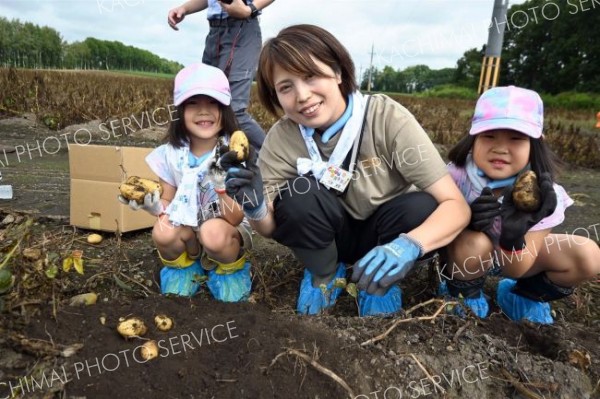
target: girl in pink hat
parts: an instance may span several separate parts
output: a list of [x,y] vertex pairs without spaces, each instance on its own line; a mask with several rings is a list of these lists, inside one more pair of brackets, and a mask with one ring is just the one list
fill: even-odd
[[[134,209],[143,209],[158,217],[152,233],[163,267],[160,273],[161,293],[185,296],[191,296],[197,292],[204,277],[208,274],[207,286],[216,299],[228,302],[247,300],[251,289],[250,264],[246,260],[245,251],[251,247],[250,225],[245,221],[241,207],[225,194],[225,190],[216,185],[211,173],[220,153],[220,145],[228,143],[229,135],[238,128],[231,104],[230,88],[226,76],[218,68],[198,63],[185,68],[176,75],[174,87],[174,104],[177,108],[165,139],[166,143],[158,147],[147,156],[146,161],[159,178],[164,193],[147,194],[142,205],[120,198],[121,202],[127,203]],[[217,267],[207,268],[210,262],[200,260],[203,253]]]
[[[505,314],[513,320],[527,319],[534,322],[551,324],[553,320],[548,302],[566,297],[571,294],[576,286],[600,274],[600,249],[595,242],[586,237],[563,234],[552,234],[550,230],[563,222],[565,209],[574,203],[562,187],[554,182],[558,161],[547,146],[543,136],[543,103],[536,91],[510,86],[490,89],[481,96],[476,105],[470,133],[449,152],[449,171],[471,207],[472,214],[470,224],[447,248],[443,272],[442,291],[456,297],[463,297],[465,305],[481,318],[488,314],[488,304],[482,290],[487,274],[496,268],[506,277],[498,283],[497,302]],[[540,208],[530,213],[517,209],[512,198],[513,185],[518,174],[526,170],[533,170],[538,178],[541,200]]]

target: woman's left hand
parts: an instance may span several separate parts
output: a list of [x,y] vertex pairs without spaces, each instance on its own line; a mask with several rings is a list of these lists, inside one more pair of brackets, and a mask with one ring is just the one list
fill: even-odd
[[532,212],[524,212],[517,209],[512,198],[512,194],[513,186],[507,187],[503,193],[504,196],[501,211],[502,229],[499,242],[501,248],[508,250],[521,250],[525,244],[524,236],[529,230],[529,229],[554,212],[557,205],[557,197],[553,185],[552,179],[550,173],[542,173],[539,180],[541,203],[539,210]]

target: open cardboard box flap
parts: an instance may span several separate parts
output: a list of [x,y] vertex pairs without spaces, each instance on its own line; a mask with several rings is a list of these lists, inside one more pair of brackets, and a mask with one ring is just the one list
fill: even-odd
[[69,145],[69,157],[70,173],[71,179],[76,179],[111,182],[122,182],[129,176],[136,176],[148,178],[157,179],[155,174],[150,169],[145,162],[145,158],[153,148],[89,145]]
[[71,180],[70,205],[70,223],[75,226],[88,229],[118,232],[125,232],[152,227],[157,218],[144,211],[133,211],[126,205],[121,204],[117,199],[119,193],[118,186],[130,176],[137,176],[159,181],[157,177],[146,164],[145,157],[154,149],[150,148],[94,145],[69,145],[69,160]]

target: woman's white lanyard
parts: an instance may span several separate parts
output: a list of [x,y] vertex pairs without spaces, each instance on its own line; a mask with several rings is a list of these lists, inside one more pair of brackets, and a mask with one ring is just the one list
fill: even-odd
[[[341,166],[353,146],[356,148],[359,140],[368,96],[364,96],[357,91],[351,94],[352,114],[344,126],[339,140],[331,156],[327,162],[323,161],[316,143],[313,137],[314,129],[299,125],[301,133],[306,145],[310,158],[298,158],[297,163],[298,174],[303,175],[312,171],[314,176],[327,188],[332,188],[340,192],[344,192],[351,179],[354,168],[354,162],[350,163],[349,171],[344,170]],[[353,159],[357,156],[354,150]]]

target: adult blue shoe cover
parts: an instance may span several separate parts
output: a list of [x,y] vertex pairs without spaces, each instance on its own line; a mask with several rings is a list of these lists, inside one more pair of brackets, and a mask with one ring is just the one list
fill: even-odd
[[511,320],[518,321],[526,319],[532,322],[543,324],[552,324],[553,320],[549,303],[545,302],[537,302],[516,294],[511,291],[516,284],[516,280],[508,279],[504,279],[499,282],[497,290],[497,300],[498,304],[503,311]]
[[188,267],[180,268],[166,266],[161,269],[160,274],[160,288],[162,294],[172,294],[182,296],[192,296],[200,289],[200,277],[204,276],[205,273],[198,260]]
[[297,312],[301,314],[314,315],[318,314],[325,309],[334,305],[337,299],[344,289],[333,286],[336,278],[346,278],[346,267],[344,263],[340,263],[336,271],[334,278],[327,284],[325,294],[319,287],[315,288],[312,284],[312,275],[309,270],[305,268],[304,275],[300,285],[300,290],[297,305]]
[[247,301],[250,295],[251,287],[250,262],[245,262],[244,267],[241,269],[230,274],[217,274],[215,269],[208,272],[208,276],[207,285],[214,298],[223,302],[240,302]]
[[383,317],[393,315],[402,309],[402,293],[400,287],[397,285],[392,285],[384,295],[369,294],[365,291],[359,291],[358,299],[359,311],[359,316],[376,316]]

